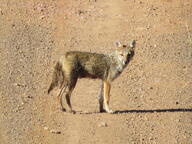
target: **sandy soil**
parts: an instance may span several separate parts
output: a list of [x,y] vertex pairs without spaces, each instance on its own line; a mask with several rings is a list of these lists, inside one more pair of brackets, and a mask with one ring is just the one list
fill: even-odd
[[[6,0],[1,0],[0,5],[0,117],[0,144],[103,144],[192,144],[192,138],[192,28],[192,0],[187,0],[98,0],[31,0],[27,1],[23,0],[12,1]],[[99,109],[98,104],[98,96],[100,84],[100,80],[80,79],[72,97],[72,104],[74,109],[79,112],[75,114],[66,113],[60,111],[56,100],[57,90],[53,91],[52,95],[47,95],[47,90],[50,83],[54,65],[57,60],[65,51],[72,50],[88,51],[102,53],[109,53],[115,50],[114,42],[118,40],[124,43],[128,43],[135,38],[137,42],[136,53],[133,60],[120,77],[113,82],[111,94],[111,107],[119,113],[114,114],[98,113]]]

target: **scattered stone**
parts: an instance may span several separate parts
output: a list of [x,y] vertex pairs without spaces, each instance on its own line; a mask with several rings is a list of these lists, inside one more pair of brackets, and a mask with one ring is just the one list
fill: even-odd
[[55,130],[53,129],[49,131],[52,133],[57,134],[61,134],[61,131]]
[[153,88],[154,87],[150,87],[151,91]]
[[178,102],[176,102],[176,105],[180,103]]
[[101,123],[97,125],[100,127],[107,127],[107,123],[103,122],[102,121]]
[[181,120],[179,119],[174,120],[177,122],[181,122]]
[[3,15],[3,12],[1,8],[0,9],[0,14]]
[[149,140],[153,140],[155,138],[151,137],[150,136]]
[[85,13],[86,12],[82,10],[78,10],[78,14],[80,15]]
[[26,87],[26,85],[24,84],[15,83],[16,86],[21,87]]
[[49,130],[49,128],[45,126],[44,129],[45,130]]
[[148,30],[152,27],[150,25],[147,25],[146,29]]
[[57,134],[61,134],[61,131],[60,131],[53,129],[48,128],[50,127],[44,126],[43,129],[52,133]]
[[26,97],[32,99],[34,97],[30,96],[28,96]]
[[45,15],[43,15],[38,18],[40,19],[44,19],[45,17]]

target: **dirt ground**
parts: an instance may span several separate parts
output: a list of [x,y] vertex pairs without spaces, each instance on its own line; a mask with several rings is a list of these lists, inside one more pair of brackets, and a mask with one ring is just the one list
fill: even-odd
[[[0,113],[0,144],[192,144],[192,0],[76,0],[19,0],[15,1],[1,0],[0,5]],[[115,114],[99,113],[98,95],[101,81],[80,78],[72,96],[72,104],[76,114],[60,112],[56,97],[58,89],[54,90],[51,95],[47,95],[47,90],[51,81],[54,66],[59,57],[66,51],[71,50],[89,51],[100,53],[110,53],[114,51],[115,47],[114,43],[119,40],[123,43],[127,44],[134,39],[137,41],[136,52],[134,58],[126,69],[119,78],[114,81],[112,86],[110,107],[119,112]]]

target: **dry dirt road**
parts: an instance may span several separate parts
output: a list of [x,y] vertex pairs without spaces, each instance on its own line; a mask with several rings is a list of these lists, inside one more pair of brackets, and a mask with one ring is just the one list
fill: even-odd
[[[1,0],[0,3],[0,144],[192,144],[192,0],[187,0],[73,0],[19,0],[15,1]],[[55,90],[51,95],[47,95],[47,90],[51,81],[51,77],[55,63],[62,54],[68,50],[73,50],[88,51],[102,53],[109,53],[115,50],[114,42],[118,40],[124,43],[128,43],[131,39],[136,39],[137,42],[136,53],[133,60],[122,74],[112,85],[111,98],[110,106],[119,113],[114,114],[98,113],[98,97],[100,81],[96,80],[83,79],[79,80],[76,88],[72,96],[72,104],[77,113],[73,114],[61,112],[58,108],[56,97],[58,90]]]

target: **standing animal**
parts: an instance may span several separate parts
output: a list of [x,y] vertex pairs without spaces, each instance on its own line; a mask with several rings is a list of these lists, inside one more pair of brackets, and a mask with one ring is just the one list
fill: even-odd
[[78,78],[84,78],[101,79],[102,81],[101,89],[99,97],[100,112],[114,113],[113,112],[109,107],[110,95],[111,84],[113,80],[119,76],[128,64],[134,55],[135,41],[134,39],[130,44],[131,45],[123,45],[119,42],[116,42],[116,49],[114,53],[108,55],[95,53],[75,51],[69,51],[64,54],[55,65],[52,81],[48,90],[48,94],[50,93],[52,89],[58,86],[61,88],[60,92],[58,96],[58,100],[60,104],[63,111],[67,111],[66,110],[63,106],[62,96],[65,90],[66,92],[65,97],[71,112],[75,112],[72,108],[70,100],[72,92],[74,89],[76,85]]

